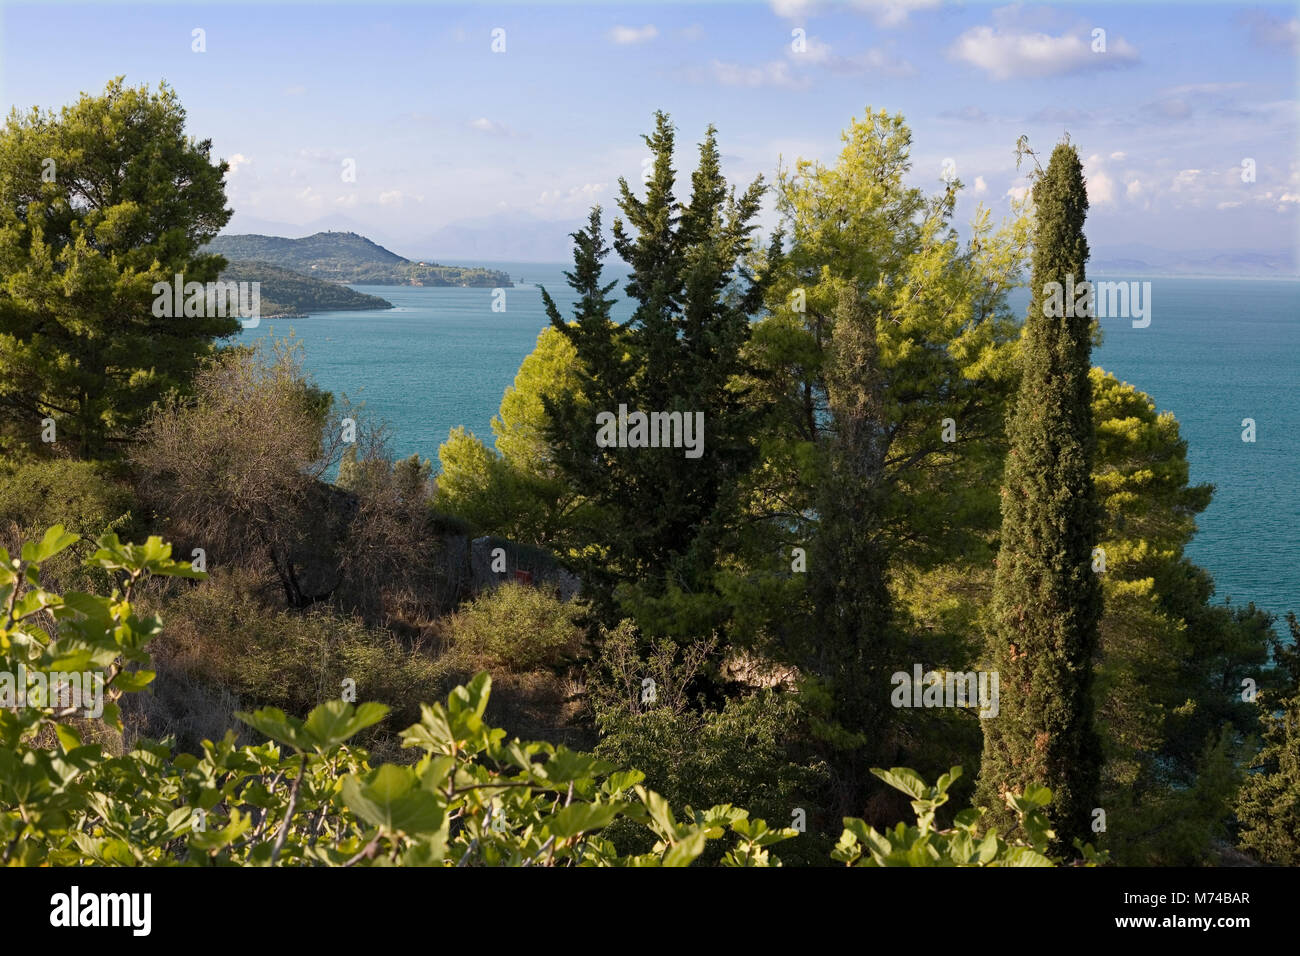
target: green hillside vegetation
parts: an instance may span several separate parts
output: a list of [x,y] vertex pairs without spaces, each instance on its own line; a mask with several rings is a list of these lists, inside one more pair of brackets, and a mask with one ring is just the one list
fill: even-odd
[[298,317],[317,312],[351,310],[390,309],[393,303],[379,297],[355,291],[340,283],[316,278],[263,262],[244,260],[230,261],[220,275],[223,281],[260,281],[260,309],[262,318]]
[[502,271],[471,267],[447,266],[409,260],[354,232],[322,232],[298,239],[258,235],[227,235],[215,237],[205,248],[204,252],[220,254],[231,261],[258,261],[323,280],[357,284],[480,287],[509,287],[513,285],[508,275]]
[[[543,291],[550,320],[501,401],[491,444],[457,427],[438,451],[441,473],[417,455],[394,461],[383,423],[313,382],[300,339],[235,340],[238,320],[198,316],[184,325],[152,315],[152,285],[182,271],[199,280],[289,271],[266,298],[352,296],[339,282],[419,267],[355,234],[212,239],[228,219],[223,164],[187,129],[176,94],[115,83],[56,113],[12,114],[0,137],[0,672],[98,672],[102,707],[76,705],[57,687],[0,706],[0,863],[11,865],[1052,865],[1182,866],[1300,861],[1300,621],[1214,598],[1214,579],[1187,554],[1215,488],[1192,483],[1187,442],[1155,397],[1091,364],[1092,319],[1016,315],[1007,297],[1031,272],[1039,305],[1052,275],[1086,273],[1086,192],[1077,149],[1063,143],[1026,178],[1034,188],[1000,223],[979,207],[964,241],[956,230],[960,179],[930,193],[910,182],[912,134],[901,115],[870,111],[850,122],[833,162],[799,162],[737,189],[723,174],[720,138],[710,125],[684,179],[670,116],[655,114],[648,181],[619,184],[610,247],[598,206],[575,240],[568,311]],[[708,414],[708,439],[695,459],[673,446],[598,442],[594,415],[619,405]],[[629,319],[613,319],[611,253],[628,265]],[[780,226],[761,238],[755,220],[770,190]]]

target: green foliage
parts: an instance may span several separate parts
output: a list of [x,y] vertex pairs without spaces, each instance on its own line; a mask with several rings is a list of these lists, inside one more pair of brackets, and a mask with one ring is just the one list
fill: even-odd
[[990,642],[991,667],[1001,675],[1001,714],[984,722],[985,746],[978,792],[982,802],[995,807],[1003,794],[1038,780],[1054,791],[1053,808],[1064,844],[1088,834],[1092,811],[1098,805],[1102,747],[1093,726],[1092,670],[1102,612],[1101,582],[1092,565],[1101,516],[1092,478],[1096,444],[1092,416],[1090,355],[1093,320],[1088,309],[1049,311],[1048,283],[1058,283],[1058,289],[1084,281],[1088,247],[1082,231],[1088,203],[1079,157],[1073,147],[1059,144],[1032,191],[1036,208],[1031,305],[1023,333],[1021,378],[1015,408],[1007,423],[1009,449],[1002,491],[1002,523],[994,595],[997,632]]
[[[602,261],[609,254],[602,235],[599,206],[593,210],[588,226],[575,234],[574,269],[566,277],[579,298],[572,323],[563,318],[550,296],[543,293],[551,325],[571,342],[581,363],[577,390],[547,403],[553,460],[573,490],[597,509],[605,520],[591,526],[579,559],[582,577],[602,615],[614,619],[613,590],[620,583],[633,585],[651,597],[662,595],[673,582],[687,591],[708,594],[722,535],[734,514],[736,477],[754,461],[753,417],[735,388],[752,315],[761,305],[762,282],[742,264],[752,251],[752,236],[764,186],[759,178],[739,196],[722,175],[714,128],[710,126],[701,145],[688,203],[677,200],[673,128],[667,114],[658,112],[653,133],[643,137],[654,163],[642,198],[620,179],[619,217],[614,220],[614,249],[631,269],[625,292],[636,304],[631,320],[619,326],[610,321],[612,283],[602,281]],[[595,414],[617,415],[621,405],[630,412],[703,415],[704,431],[699,457],[685,458],[682,447],[645,447],[632,451],[598,443]]]
[[[802,160],[778,177],[777,200],[783,232],[757,267],[768,275],[767,316],[758,323],[746,350],[752,393],[765,409],[761,430],[762,464],[744,477],[744,520],[749,534],[736,566],[725,571],[741,621],[753,621],[752,609],[767,607],[768,621],[751,625],[758,646],[800,665],[818,702],[820,734],[834,750],[842,786],[841,813],[858,812],[873,781],[865,772],[872,763],[898,759],[898,746],[916,730],[889,706],[889,674],[918,659],[904,619],[896,616],[890,578],[941,563],[976,568],[988,561],[998,515],[995,482],[1001,464],[1003,415],[1014,378],[1014,323],[1005,294],[1019,282],[1028,223],[1020,212],[995,232],[986,209],[978,209],[965,248],[951,224],[960,181],[932,196],[908,183],[912,135],[901,116],[869,111],[844,131],[842,151],[833,166]],[[803,573],[790,573],[796,546],[807,556]]]
[[259,283],[260,318],[299,317],[316,312],[348,310],[392,309],[392,303],[379,297],[357,292],[340,283],[301,274],[263,262],[231,260],[222,271],[221,280],[226,281]]
[[[357,698],[388,704],[401,719],[418,717],[417,701],[437,698],[451,686],[447,664],[411,647],[388,630],[366,624],[361,618],[321,603],[301,612],[270,606],[248,586],[248,576],[218,568],[201,587],[185,588],[161,604],[169,626],[155,644],[155,656],[166,665],[167,674],[223,688],[247,705],[276,707],[299,714],[343,693],[345,680],[352,679]],[[171,714],[173,721],[185,715]],[[198,741],[182,740],[188,746]]]
[[[31,700],[0,712],[0,860],[6,865],[575,865],[685,866],[700,858],[709,840],[727,839],[723,865],[750,866],[780,865],[768,847],[796,835],[792,830],[773,830],[730,804],[676,815],[663,798],[641,786],[642,775],[558,746],[512,740],[483,721],[492,681],[482,672],[441,704],[422,706],[420,720],[403,731],[403,744],[418,754],[414,764],[371,766],[366,752],[348,741],[387,717],[387,707],[334,700],[319,705],[303,720],[271,707],[239,715],[269,742],[239,747],[232,732],[218,742],[204,741],[202,754],[172,755],[165,745],[145,740],[121,756],[108,756],[98,743],[87,744],[69,720],[72,708],[56,710]],[[62,597],[40,588],[40,564],[73,544],[77,538],[56,526],[38,543],[26,544],[19,560],[0,553],[0,659],[11,674],[20,662],[32,668],[103,668],[111,697],[141,690],[152,680],[147,643],[162,630],[158,618],[139,618],[131,608],[132,593],[147,575],[197,576],[156,537],[137,547],[104,535],[90,561],[121,576],[123,588],[110,597],[73,593]],[[623,856],[600,832],[618,820],[631,820],[652,834],[649,851]],[[102,720],[121,729],[117,703],[106,704]],[[57,743],[47,750],[31,743],[45,729]],[[48,614],[57,624],[53,636],[36,623]]]
[[[919,775],[907,768],[875,769],[871,772],[890,786],[912,798],[911,805],[917,818],[915,827],[901,822],[881,833],[858,818],[846,818],[842,835],[832,858],[849,866],[887,867],[976,866],[1003,867],[1051,867],[1063,862],[1051,856],[1056,837],[1045,814],[1052,796],[1048,788],[1030,785],[1021,794],[1007,793],[1006,804],[1016,823],[1004,838],[994,826],[985,830],[980,826],[984,811],[976,807],[958,812],[951,828],[939,829],[935,824],[936,811],[949,801],[948,790],[961,775],[962,767],[954,766],[930,788]],[[1075,845],[1088,867],[1106,863],[1107,856],[1076,840]]]
[[1286,676],[1286,685],[1278,690],[1260,694],[1257,700],[1262,716],[1264,745],[1256,757],[1237,801],[1236,813],[1241,826],[1239,845],[1266,863],[1287,866],[1300,865],[1300,621],[1292,611],[1287,617],[1291,642],[1274,641],[1273,652],[1277,668]]
[[508,581],[477,596],[447,620],[445,633],[455,654],[462,659],[509,670],[530,670],[545,667],[556,667],[578,655],[584,643],[585,630],[579,623],[586,611],[582,604],[566,603],[543,589]]
[[496,453],[475,436],[457,426],[439,449],[440,472],[437,482],[436,509],[467,519],[480,533],[497,534],[525,544],[562,548],[584,537],[580,530],[592,524],[591,507],[576,494],[558,472],[546,435],[550,419],[545,407],[575,393],[579,372],[576,352],[566,337],[550,326],[539,333],[534,351],[525,357],[512,385],[505,390],[498,415],[492,420]]
[[1107,812],[1107,832],[1101,838],[1119,862],[1134,865],[1195,865],[1210,858],[1215,842],[1223,839],[1239,777],[1235,767],[1243,757],[1238,732],[1253,728],[1254,707],[1224,692],[1246,675],[1258,676],[1267,651],[1267,634],[1256,629],[1254,612],[1208,605],[1213,589],[1207,575],[1184,557],[1184,549],[1196,531],[1195,516],[1208,505],[1214,488],[1190,483],[1185,443],[1172,413],[1157,413],[1151,397],[1095,367],[1091,371],[1093,421],[1098,444],[1093,476],[1103,513],[1098,545],[1105,553],[1105,572],[1100,574],[1104,598],[1094,696],[1104,756],[1101,805]]
[[55,419],[58,440],[88,459],[102,456],[130,433],[153,403],[178,387],[183,390],[215,340],[239,330],[238,320],[226,317],[159,318],[153,314],[153,285],[182,273],[184,281],[213,282],[224,260],[199,250],[228,221],[223,180],[228,164],[210,162],[211,141],[197,141],[185,133],[185,112],[171,89],[127,88],[119,77],[99,96],[86,95],[58,112],[12,112],[0,136],[0,341],[0,443],[39,447],[43,419]]
[[[135,528],[134,502],[129,485],[101,464],[60,458],[56,459],[32,459],[0,463],[0,545],[17,550],[23,540],[40,534],[52,524],[59,523],[72,533],[90,540],[109,530],[123,536]],[[101,572],[88,572],[76,557],[74,548],[47,563],[44,569],[47,579],[80,589],[104,585],[108,578]]]
[[621,766],[635,766],[645,774],[646,782],[672,802],[698,806],[733,801],[768,819],[789,820],[800,807],[810,816],[808,833],[788,853],[804,861],[816,860],[829,849],[830,841],[814,831],[816,811],[828,786],[828,770],[821,761],[800,753],[795,743],[805,730],[799,695],[767,687],[727,698],[718,706],[692,696],[692,688],[710,664],[715,642],[703,642],[684,648],[667,637],[642,654],[631,621],[622,621],[615,629],[602,631],[599,657],[588,677],[588,695],[601,737],[594,753]]

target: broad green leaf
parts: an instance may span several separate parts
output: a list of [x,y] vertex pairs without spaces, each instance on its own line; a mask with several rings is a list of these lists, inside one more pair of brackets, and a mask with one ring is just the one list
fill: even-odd
[[683,838],[674,844],[663,857],[663,867],[682,867],[689,866],[703,852],[707,838],[705,829],[694,829]]
[[24,562],[38,564],[44,562],[81,539],[78,535],[66,532],[60,523],[48,529],[40,543],[36,544],[29,542],[23,544],[21,555]]
[[331,700],[313,709],[302,727],[312,739],[319,750],[327,752],[340,745],[361,730],[378,722],[388,713],[389,708],[381,704],[369,702],[357,706],[341,700]]
[[605,804],[574,803],[557,811],[546,823],[552,835],[559,839],[566,839],[586,831],[597,830],[609,825],[618,815],[624,804],[616,802]]
[[343,780],[342,795],[345,805],[365,821],[392,833],[427,833],[438,830],[442,825],[445,813],[445,803],[439,796],[418,786],[413,769],[386,764],[378,769],[368,783],[350,775]]
[[871,772],[889,785],[918,799],[926,797],[928,788],[921,777],[914,771],[908,768],[895,767],[887,771],[882,769],[873,768]]

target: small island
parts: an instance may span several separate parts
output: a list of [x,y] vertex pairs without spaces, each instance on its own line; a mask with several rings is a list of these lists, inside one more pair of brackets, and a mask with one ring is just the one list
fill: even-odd
[[[264,264],[302,276],[331,283],[383,285],[505,288],[515,285],[506,272],[478,267],[448,266],[407,259],[354,232],[321,232],[299,239],[251,234],[217,236],[203,251],[222,255],[231,262],[253,262]],[[352,308],[356,306],[344,305],[337,308]]]
[[392,303],[380,297],[355,291],[340,283],[305,275],[264,262],[253,260],[228,260],[227,266],[222,270],[221,279],[227,281],[260,283],[260,312],[262,318],[296,318],[319,312],[393,309]]

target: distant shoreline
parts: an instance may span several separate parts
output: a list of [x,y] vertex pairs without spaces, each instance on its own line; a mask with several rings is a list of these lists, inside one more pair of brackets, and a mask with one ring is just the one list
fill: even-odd
[[1167,273],[1135,272],[1119,270],[1094,270],[1090,269],[1087,274],[1098,276],[1130,278],[1155,279],[1241,280],[1246,281],[1277,281],[1300,282],[1300,275],[1232,275],[1188,273]]

